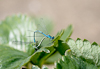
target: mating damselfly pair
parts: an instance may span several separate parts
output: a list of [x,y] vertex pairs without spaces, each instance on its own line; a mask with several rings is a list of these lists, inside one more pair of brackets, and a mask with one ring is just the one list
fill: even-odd
[[[46,27],[45,24],[42,23],[36,23],[37,26],[37,30],[33,31],[28,29],[27,31],[32,32],[34,34],[30,36],[25,36],[30,38],[30,37],[33,38],[33,41],[30,42],[22,42],[22,41],[12,41],[19,44],[31,44],[31,43],[34,43],[36,49],[37,48],[41,45],[45,38],[48,38],[51,41],[52,39],[54,39],[54,36],[52,36],[48,34],[48,31],[46,30]],[[41,38],[41,40],[39,41],[37,40],[37,38]],[[38,41],[39,43],[37,43]],[[43,30],[43,32],[42,31]],[[44,32],[44,31],[46,31]],[[41,36],[41,35],[43,35]],[[48,41],[50,43],[49,41]],[[42,37],[42,38],[41,37]]]

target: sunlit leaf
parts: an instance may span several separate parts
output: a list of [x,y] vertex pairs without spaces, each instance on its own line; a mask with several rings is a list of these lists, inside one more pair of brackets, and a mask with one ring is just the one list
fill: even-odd
[[28,56],[29,55],[21,51],[19,51],[13,48],[7,46],[1,45],[0,46],[0,60],[1,68],[0,69],[19,69],[24,65],[25,65],[30,61],[30,57]]
[[[43,23],[42,22],[41,19],[41,18],[36,17],[32,16],[28,17],[30,16],[19,14],[15,15],[14,15],[6,17],[5,19],[0,22],[0,44],[8,44],[13,47],[17,49],[24,50],[22,51],[27,51],[27,47],[29,47],[26,45],[30,44],[27,42],[33,42],[33,32],[37,30],[41,30],[43,31],[41,32],[45,32],[45,31],[41,29],[44,29],[43,27],[40,26],[38,28],[37,26],[42,23],[42,24],[43,25],[41,26],[45,25],[45,27],[48,27],[46,28],[45,29],[48,31],[49,34],[53,28],[50,26],[54,26],[52,25],[52,21],[51,20],[47,18],[43,18],[44,22]],[[19,43],[14,43],[14,41],[18,42]],[[40,40],[41,40],[41,38],[37,38]],[[27,37],[30,36],[32,37]],[[29,31],[30,30],[32,31]]]
[[57,62],[56,63],[56,68],[54,69],[98,69],[95,65],[87,63],[88,62],[85,62],[79,58],[75,57],[76,56],[72,56],[66,55],[68,56],[63,56],[62,59],[61,59]]
[[33,64],[32,69],[40,69],[38,66],[34,65]]
[[91,43],[87,40],[86,39],[82,41],[82,40],[78,38],[76,41],[76,43],[73,39],[69,39],[68,44],[70,48],[74,55],[77,55],[75,56],[80,57],[84,60],[97,66],[100,66],[100,57],[99,59],[100,55],[100,49],[99,45],[95,42],[93,44],[89,44]]
[[64,32],[64,30],[61,30],[61,31],[57,33],[53,41],[56,46],[58,43],[58,39],[59,41]]
[[65,29],[64,33],[60,39],[66,42],[71,35],[73,31],[73,29],[72,25],[70,25]]

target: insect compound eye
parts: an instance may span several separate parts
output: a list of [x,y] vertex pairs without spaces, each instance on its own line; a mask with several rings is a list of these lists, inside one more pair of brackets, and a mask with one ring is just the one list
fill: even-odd
[[54,36],[51,38],[54,39]]

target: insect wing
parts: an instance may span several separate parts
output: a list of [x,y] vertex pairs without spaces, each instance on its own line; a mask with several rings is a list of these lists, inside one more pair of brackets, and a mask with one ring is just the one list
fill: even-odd
[[24,45],[34,43],[32,42],[26,42],[18,41],[14,41],[11,43],[18,45]]
[[36,21],[35,23],[37,27],[37,30],[39,30],[46,34],[50,34],[50,33],[53,28],[52,21],[48,19],[39,18],[41,19],[37,20]]

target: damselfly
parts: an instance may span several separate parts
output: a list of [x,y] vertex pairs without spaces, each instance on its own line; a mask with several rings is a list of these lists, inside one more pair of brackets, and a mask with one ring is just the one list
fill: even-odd
[[[36,30],[37,31],[27,30],[33,32],[33,36],[28,36],[28,37],[33,37],[33,42],[22,42],[22,41],[13,41],[17,43],[18,42],[19,44],[30,44],[31,43],[32,44],[33,43],[35,45],[35,48],[39,49],[38,48],[42,43],[44,41],[45,38],[49,38],[50,40],[54,39],[54,36],[51,36],[51,35],[47,34],[44,33],[44,30],[46,31],[46,33],[48,33],[45,26],[45,24],[42,23],[36,23],[37,24],[37,29],[39,29],[39,30]],[[42,39],[39,41],[36,39],[36,37],[42,37]],[[38,35],[38,36],[36,35],[36,32],[37,34],[42,34],[44,36]],[[41,29],[43,29],[41,30]],[[42,31],[43,30],[43,32]],[[48,41],[48,42],[50,42]],[[40,28],[40,29],[39,28]],[[45,29],[44,29],[45,28]],[[41,30],[41,31],[40,30]]]
[[[52,40],[53,38],[54,40],[54,35],[53,37],[48,34],[49,35],[44,34],[42,31],[36,30],[34,33],[34,43],[36,43],[35,37],[35,33],[39,33],[44,35],[45,37],[44,36],[37,47],[39,47],[41,43],[42,43],[45,38],[48,38]],[[30,29],[29,31],[31,31]]]
[[[44,23],[40,23],[38,24],[37,24],[39,28],[36,29],[39,29],[41,27],[45,32],[46,30],[46,35],[44,32],[43,33],[41,29],[39,30],[34,31],[28,30],[32,32],[33,32],[33,36],[31,37],[34,37],[34,40],[33,40],[35,44],[36,42],[37,41],[35,37],[36,37],[36,33],[41,34],[44,36],[37,47],[39,47],[45,38],[49,38],[50,40],[54,39],[54,36],[52,36],[48,34],[47,35],[48,31],[47,32],[46,27]],[[43,18],[41,21],[43,22]],[[42,36],[37,36],[40,37]],[[45,28],[45,29],[44,30],[44,28]],[[40,30],[41,30],[41,31],[40,32]]]

